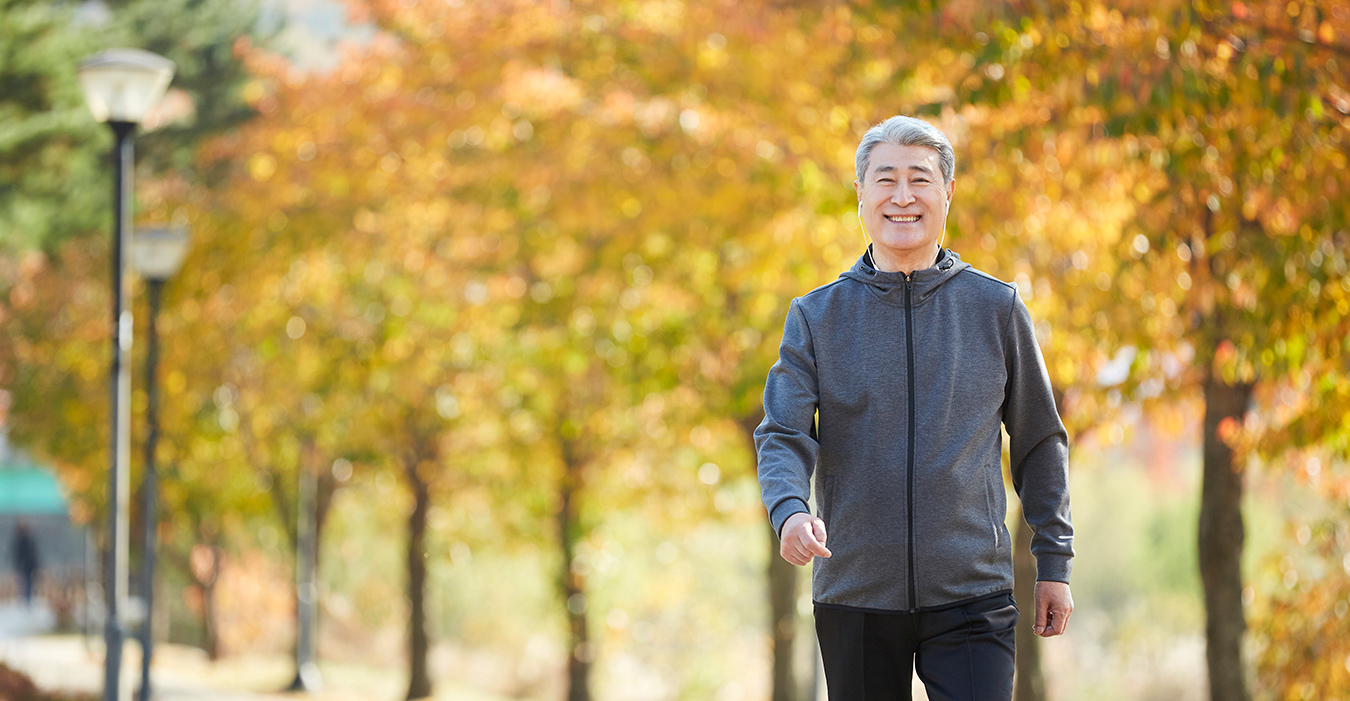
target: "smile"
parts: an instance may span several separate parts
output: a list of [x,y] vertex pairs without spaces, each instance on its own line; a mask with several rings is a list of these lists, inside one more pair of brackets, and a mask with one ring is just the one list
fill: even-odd
[[900,216],[892,215],[885,215],[885,218],[889,221],[901,223],[910,223],[918,221],[920,217],[919,215],[904,215]]

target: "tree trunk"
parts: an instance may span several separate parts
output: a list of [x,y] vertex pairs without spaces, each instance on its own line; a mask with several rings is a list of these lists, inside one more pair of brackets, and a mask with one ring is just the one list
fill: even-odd
[[321,680],[314,654],[318,620],[317,582],[321,549],[321,530],[327,505],[322,497],[323,472],[315,462],[317,451],[312,436],[303,436],[301,457],[296,466],[296,490],[293,494],[287,487],[289,476],[273,464],[259,462],[251,447],[249,454],[258,471],[269,478],[272,503],[291,548],[295,566],[295,606],[293,613],[296,643],[292,649],[293,664],[296,672],[287,692],[313,692],[320,688]]
[[1246,626],[1242,600],[1241,556],[1244,542],[1244,527],[1241,509],[1242,483],[1241,464],[1235,464],[1233,449],[1219,436],[1220,426],[1226,419],[1240,423],[1247,410],[1253,387],[1250,383],[1232,385],[1211,376],[1204,383],[1205,410],[1203,444],[1203,481],[1198,533],[1199,562],[1205,598],[1208,671],[1211,701],[1246,701],[1250,698],[1242,653],[1242,641]]
[[1015,598],[1021,610],[1015,634],[1016,654],[1016,680],[1014,701],[1042,701],[1046,698],[1044,677],[1040,659],[1040,639],[1032,632],[1035,616],[1035,606],[1034,589],[1037,576],[1036,560],[1029,549],[1033,533],[1024,518],[1018,518],[1014,539]]
[[[333,476],[331,469],[324,469],[323,460],[312,439],[306,439],[302,460],[296,467],[300,470],[308,469],[315,478],[317,488],[313,508],[316,572],[322,555],[322,536],[329,512],[339,486]],[[297,515],[293,514],[291,505],[298,502],[297,497],[285,488],[289,477],[276,467],[257,468],[269,478],[270,486],[268,491],[280,522],[294,553],[299,551],[299,535]]]
[[562,554],[561,571],[561,587],[569,628],[569,647],[567,683],[567,701],[590,701],[589,675],[594,657],[593,647],[589,640],[587,617],[588,602],[586,597],[584,576],[574,568],[575,553],[581,530],[577,497],[580,490],[582,465],[565,446],[563,463],[564,473],[560,486],[560,501],[557,518],[560,549]]
[[[799,697],[794,665],[794,650],[797,625],[796,597],[797,593],[797,568],[782,558],[779,552],[779,538],[770,525],[767,533],[768,557],[767,577],[770,608],[770,635],[772,642],[772,680],[771,701],[794,701]],[[757,455],[754,439],[754,432],[763,418],[762,408],[756,406],[756,412],[737,418],[737,423],[748,442],[752,455]]]
[[414,497],[414,503],[408,519],[409,533],[407,556],[408,574],[410,666],[409,685],[406,698],[410,700],[431,697],[432,689],[428,667],[429,643],[425,605],[427,572],[425,539],[430,499],[430,486],[418,472],[420,461],[414,458],[405,467],[405,473]]
[[203,628],[205,651],[210,661],[219,660],[223,655],[215,597],[217,584],[221,573],[223,552],[218,546],[205,546],[204,555],[198,559],[199,571],[193,574],[202,593],[202,608],[201,623]]
[[[295,569],[295,605],[296,638],[293,650],[296,674],[287,691],[317,691],[322,683],[315,657],[318,602],[317,569],[317,534],[315,514],[316,488],[317,477],[308,456],[297,472],[297,481]],[[312,443],[308,443],[303,453],[307,456],[313,455]]]
[[[1032,631],[1035,620],[1035,585],[1037,578],[1037,564],[1030,548],[1033,532],[1020,508],[1014,540],[1014,569],[1015,577],[1014,596],[1021,611],[1015,634],[1016,662],[1014,701],[1042,701],[1046,698],[1045,683],[1041,662],[1040,638]],[[1065,392],[1058,386],[1051,386],[1057,412],[1061,417],[1065,415]]]
[[222,657],[223,650],[221,646],[218,619],[215,603],[215,580],[203,585],[202,590],[203,597],[202,601],[203,611],[202,616],[205,650],[209,660],[216,661]]
[[769,548],[768,587],[771,613],[772,653],[773,658],[772,675],[772,701],[795,701],[797,695],[793,653],[797,623],[796,601],[797,587],[797,568],[782,557],[779,552],[779,540],[770,523],[767,530]]

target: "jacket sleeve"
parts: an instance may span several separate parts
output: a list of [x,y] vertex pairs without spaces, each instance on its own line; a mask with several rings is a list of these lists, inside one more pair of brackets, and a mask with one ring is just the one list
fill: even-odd
[[1074,551],[1067,476],[1068,456],[1067,433],[1058,414],[1049,378],[1036,338],[1030,314],[1020,297],[1014,293],[1010,321],[1005,336],[1005,354],[1008,377],[1003,408],[1003,421],[1010,438],[1010,469],[1014,488],[1021,499],[1024,518],[1033,531],[1031,550],[1037,561],[1037,581],[1069,582]]
[[789,308],[778,360],[772,367],[767,378],[763,401],[764,419],[755,431],[758,475],[763,501],[775,532],[779,534],[786,519],[797,512],[809,512],[810,479],[820,451],[814,428],[819,396],[813,343],[804,314],[795,299]]

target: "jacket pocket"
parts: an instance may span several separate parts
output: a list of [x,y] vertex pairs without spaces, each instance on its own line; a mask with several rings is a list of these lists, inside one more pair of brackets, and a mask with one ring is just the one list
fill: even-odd
[[[1001,535],[1003,520],[996,512],[996,505],[998,501],[994,496],[994,478],[991,470],[985,470],[985,491],[987,520],[992,532],[996,552],[1001,546]],[[1001,469],[998,473],[999,488],[1001,488]]]
[[830,522],[832,511],[834,486],[832,477],[827,474],[822,474],[819,483],[819,492],[817,495],[817,504],[820,518],[828,524]]

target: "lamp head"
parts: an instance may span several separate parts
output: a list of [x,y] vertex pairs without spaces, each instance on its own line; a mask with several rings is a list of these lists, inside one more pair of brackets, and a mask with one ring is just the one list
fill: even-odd
[[148,110],[161,100],[174,74],[175,64],[162,56],[139,49],[112,49],[88,57],[80,64],[79,77],[86,100],[96,119],[106,122],[122,122],[138,124],[143,120]]
[[131,241],[133,267],[145,279],[156,282],[164,282],[175,274],[181,265],[186,253],[188,241],[188,230],[184,227],[167,227],[163,228],[138,228],[134,230]]

